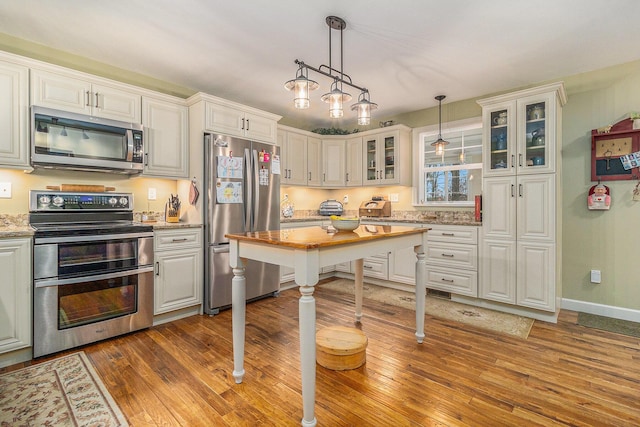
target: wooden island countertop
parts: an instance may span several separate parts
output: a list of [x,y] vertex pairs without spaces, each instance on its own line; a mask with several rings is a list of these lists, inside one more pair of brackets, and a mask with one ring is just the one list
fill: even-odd
[[347,231],[329,232],[324,228],[317,226],[270,231],[250,232],[242,234],[228,234],[224,237],[236,240],[290,247],[300,249],[311,249],[329,246],[349,244],[395,236],[424,233],[425,229],[406,226],[361,225],[353,231]]

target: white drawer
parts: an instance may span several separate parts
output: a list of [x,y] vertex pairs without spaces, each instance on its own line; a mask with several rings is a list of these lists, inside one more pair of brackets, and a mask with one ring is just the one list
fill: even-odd
[[388,261],[385,255],[385,258],[371,257],[373,258],[365,258],[363,261],[363,275],[369,277],[377,278],[385,280],[389,279],[388,278]]
[[427,244],[426,253],[426,260],[427,265],[439,265],[451,268],[461,268],[477,270],[478,257],[477,252],[477,245],[473,245],[450,243],[446,244],[440,243]]
[[432,229],[427,232],[427,241],[434,242],[443,242],[460,243],[473,244],[477,245],[478,239],[478,227],[472,226],[454,226],[432,225],[427,225]]
[[435,289],[462,295],[477,297],[478,280],[476,271],[472,271],[452,269],[427,266],[426,271],[426,288]]
[[171,250],[185,248],[201,247],[202,243],[202,228],[185,228],[183,229],[159,230],[154,231],[154,250],[156,251]]

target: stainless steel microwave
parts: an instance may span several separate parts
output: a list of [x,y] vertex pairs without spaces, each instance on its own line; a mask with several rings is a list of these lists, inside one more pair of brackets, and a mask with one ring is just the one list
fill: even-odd
[[144,149],[143,128],[141,124],[116,121],[46,108],[34,106],[31,109],[31,163],[34,168],[68,169],[90,171],[101,171],[128,174],[136,174],[142,172],[144,165]]

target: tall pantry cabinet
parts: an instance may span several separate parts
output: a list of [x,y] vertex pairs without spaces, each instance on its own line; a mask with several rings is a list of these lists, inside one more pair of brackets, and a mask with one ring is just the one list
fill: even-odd
[[555,83],[477,101],[483,109],[483,175],[483,219],[480,263],[481,267],[479,297],[489,300],[550,312],[558,311],[557,300],[560,295],[561,259],[561,110],[566,101],[563,83]]

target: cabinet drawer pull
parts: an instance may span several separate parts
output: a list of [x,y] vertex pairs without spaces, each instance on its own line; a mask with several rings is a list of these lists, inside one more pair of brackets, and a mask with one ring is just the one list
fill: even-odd
[[86,102],[85,106],[90,107],[90,91],[86,91]]
[[183,242],[189,240],[186,238],[178,238],[180,239],[175,238],[171,240],[173,241],[172,242],[176,243],[177,242]]
[[159,262],[156,262],[155,265],[155,275],[158,276],[159,276]]
[[450,254],[442,253],[441,256],[446,257],[454,258],[452,257],[456,256],[454,254]]
[[97,91],[95,94],[95,108],[99,108],[99,95]]
[[369,269],[373,269],[373,266],[365,265],[363,265],[363,268]]
[[452,279],[441,278],[442,281],[450,283],[454,283],[454,280]]
[[451,236],[451,237],[455,236],[455,233],[444,233],[444,232],[440,234],[443,236]]

